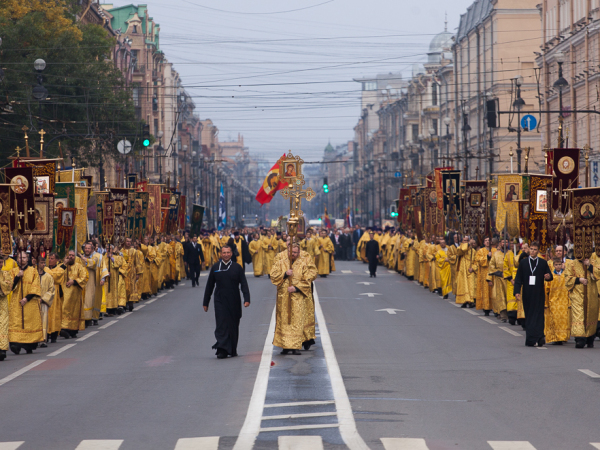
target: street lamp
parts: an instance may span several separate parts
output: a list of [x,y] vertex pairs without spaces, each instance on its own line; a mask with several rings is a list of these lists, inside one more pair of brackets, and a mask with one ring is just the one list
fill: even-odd
[[449,145],[451,137],[449,130],[449,127],[451,123],[451,118],[447,116],[443,119],[443,121],[446,127],[446,133],[445,137],[446,143],[446,165],[449,166],[450,164],[450,160]]
[[38,83],[32,90],[32,95],[34,99],[38,100],[39,107],[38,118],[38,124],[41,130],[41,110],[42,100],[47,99],[48,92],[43,85],[43,80],[42,73],[46,67],[46,62],[42,59],[38,59],[34,61],[34,66]]
[[[438,135],[436,131],[432,126],[428,131],[429,131],[430,139],[430,144],[429,146],[431,150],[432,162],[432,169],[433,169],[438,166],[438,159],[439,151],[435,146],[434,142],[433,141],[434,137]],[[437,137],[438,143],[439,146],[439,136]]]
[[521,74],[515,78],[515,84],[517,89],[516,98],[513,103],[513,107],[517,109],[517,153],[518,173],[521,173],[521,156],[522,152],[521,145],[521,108],[525,105],[525,101],[521,97],[521,88],[523,81]]
[[423,158],[424,153],[423,142],[424,138],[423,134],[419,134],[418,136],[419,144],[419,150],[418,150],[420,157],[419,171],[420,175],[423,175],[423,163],[424,165]]
[[563,148],[564,144],[563,133],[563,123],[564,119],[563,112],[563,107],[562,98],[563,90],[569,86],[569,84],[563,76],[563,71],[562,66],[565,60],[565,56],[564,53],[559,51],[555,55],[555,59],[558,65],[558,79],[554,82],[553,87],[559,90],[559,123],[558,148]]
[[162,148],[162,143],[163,131],[158,131],[157,136],[159,139],[159,144],[157,148],[156,149],[156,154],[158,159],[159,169],[159,182],[161,185],[163,181],[162,178],[162,154],[164,150],[163,146]]

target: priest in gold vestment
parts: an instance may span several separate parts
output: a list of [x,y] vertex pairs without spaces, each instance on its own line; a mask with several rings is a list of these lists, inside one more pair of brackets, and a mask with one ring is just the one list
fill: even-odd
[[489,316],[489,314],[492,309],[492,287],[488,284],[487,279],[489,266],[489,262],[496,250],[496,248],[490,248],[490,240],[488,236],[484,240],[484,246],[478,250],[475,256],[475,260],[477,265],[476,296],[476,309],[483,310],[485,316]]
[[12,288],[13,294],[9,307],[9,332],[10,350],[17,355],[24,348],[29,355],[44,340],[42,318],[40,305],[41,299],[39,274],[36,267],[28,265],[28,256],[26,252],[19,251],[17,257],[18,268],[13,268],[11,272],[14,279]]
[[9,348],[9,318],[8,295],[12,289],[14,278],[11,271],[5,270],[0,270],[0,361],[3,361],[6,357],[6,353]]
[[576,348],[593,347],[597,329],[599,310],[598,291],[597,282],[600,278],[599,268],[592,263],[598,264],[594,254],[591,259],[579,260],[568,260],[564,273],[565,279],[565,285],[569,293],[571,308],[572,321],[571,326],[571,334],[575,338]]
[[263,256],[264,254],[261,243],[259,239],[259,235],[254,232],[253,239],[249,244],[248,247],[252,260],[253,272],[255,277],[259,277],[263,275]]
[[499,316],[501,321],[506,324],[508,318],[506,308],[506,286],[504,278],[504,240],[495,252],[493,249],[498,247],[498,239],[493,237],[492,242],[492,255],[489,262],[488,274],[487,277],[488,285],[492,287],[492,305],[494,313]]
[[323,278],[327,277],[335,268],[332,266],[334,247],[331,239],[327,236],[327,232],[324,230],[320,230],[320,236],[317,240],[316,248],[318,249],[319,253],[317,257],[317,267],[319,276]]
[[44,340],[40,346],[44,348],[47,347],[46,343],[48,336],[49,310],[54,302],[56,290],[55,289],[53,277],[49,274],[45,272],[46,260],[40,257],[39,259],[32,258],[32,265],[37,268],[40,281],[40,293],[43,330],[43,336]]
[[277,287],[276,324],[273,345],[283,348],[281,353],[285,355],[290,352],[294,355],[300,355],[300,350],[305,339],[304,334],[305,321],[307,317],[306,312],[306,297],[312,296],[311,285],[315,273],[307,264],[308,260],[300,257],[300,248],[298,244],[292,244],[289,256],[286,251],[278,254],[274,262],[271,272],[271,282]]
[[448,256],[450,261],[451,267],[452,288],[452,292],[456,294],[456,290],[457,276],[456,272],[458,259],[457,251],[460,244],[458,234],[455,233],[452,237],[452,241],[448,248]]
[[83,302],[83,298],[84,288],[88,280],[88,271],[82,266],[76,263],[76,258],[74,250],[70,250],[66,258],[64,264],[60,266],[65,270],[63,281],[61,287],[64,296],[63,307],[63,314],[60,335],[66,338],[70,337],[75,338],[79,330],[85,329]]
[[440,287],[443,299],[448,299],[449,292],[452,292],[451,273],[451,265],[448,256],[448,248],[444,239],[440,238],[438,247],[439,249],[436,253],[434,262],[437,266],[440,278]]
[[471,308],[475,306],[475,284],[477,265],[475,259],[475,251],[473,247],[474,241],[465,236],[460,246],[457,250],[457,269],[456,273],[457,281],[457,288],[455,295],[457,304],[461,304],[463,308],[467,307]]
[[562,345],[569,340],[571,333],[571,311],[568,291],[565,284],[566,280],[563,273],[564,264],[562,258],[554,258],[553,265],[553,280],[545,285],[546,290],[545,315],[545,325],[544,332],[546,341],[555,345]]
[[102,269],[101,264],[101,254],[93,252],[93,243],[87,242],[84,246],[84,254],[79,256],[75,261],[87,269],[88,273],[88,280],[84,288],[84,319],[87,327],[92,324],[98,325],[99,316],[102,298],[101,299],[100,273]]
[[50,253],[48,260],[48,264],[43,270],[52,277],[54,283],[55,297],[48,311],[48,333],[50,336],[50,343],[56,343],[58,335],[62,328],[62,317],[63,303],[64,299],[62,290],[60,289],[64,276],[64,269],[60,267],[59,263],[60,261],[57,253]]

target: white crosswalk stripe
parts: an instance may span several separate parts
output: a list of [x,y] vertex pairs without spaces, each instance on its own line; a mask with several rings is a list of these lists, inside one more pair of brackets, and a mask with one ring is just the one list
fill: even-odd
[[488,441],[488,444],[495,450],[537,450],[527,441]]
[[194,438],[183,438],[178,440],[176,445],[175,450],[218,450],[219,442],[219,437],[198,437]]
[[0,443],[0,450],[15,450],[21,446],[24,442],[25,441],[22,441],[18,442],[10,442]]
[[82,440],[75,450],[118,450],[122,444],[124,440]]
[[278,444],[279,450],[323,450],[323,444],[321,436],[279,436],[278,439]]
[[429,450],[424,439],[410,438],[381,438],[382,443],[385,449],[386,450]]

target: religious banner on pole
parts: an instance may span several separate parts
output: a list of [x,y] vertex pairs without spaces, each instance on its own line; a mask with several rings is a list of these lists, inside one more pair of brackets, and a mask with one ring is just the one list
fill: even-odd
[[547,223],[549,198],[548,197],[548,185],[552,183],[552,176],[548,175],[529,175],[529,217],[527,223],[527,233],[521,237],[527,238],[529,242],[538,241],[541,249],[545,251],[549,244],[548,237],[548,228]]
[[564,219],[568,222],[572,222],[573,213],[571,209],[572,200],[567,191],[578,188],[579,180],[579,159],[580,149],[552,149],[553,158],[551,162],[553,171],[552,190],[552,197],[551,202],[552,208],[550,216],[553,224],[561,223]]
[[133,189],[129,189],[128,196],[128,202],[127,225],[127,237],[133,238],[135,233],[136,215],[135,209],[134,209],[136,201],[137,196],[137,192]]
[[108,200],[108,197],[102,201],[104,213],[102,217],[102,235],[106,244],[107,245],[111,243],[114,235],[114,208],[115,202]]
[[[31,245],[31,254],[35,257],[42,253],[52,250],[53,244],[54,222],[54,194],[44,194],[35,196],[35,220],[36,224],[34,230],[27,233],[19,233],[18,237],[22,238],[25,242],[30,241]],[[0,227],[2,226],[0,218]]]
[[127,176],[127,187],[130,189],[135,189],[137,188],[138,180],[138,175],[135,173],[129,173]]
[[87,208],[89,191],[91,188],[76,186],[75,189],[75,206],[77,210],[77,214],[75,219],[77,244],[78,246],[77,251],[82,251],[81,247],[88,239],[88,219]]
[[485,236],[489,236],[488,217],[488,190],[487,181],[465,181],[464,209],[463,210],[463,232],[473,237],[477,237],[481,244]]
[[56,177],[56,170],[58,159],[33,160],[17,159],[13,161],[13,167],[17,168],[28,167],[33,168],[33,175],[35,183],[35,191],[36,195],[55,193],[54,192]]
[[9,200],[10,202],[10,228],[22,234],[33,231],[35,227],[35,209],[34,211],[35,202],[34,198],[35,192],[33,174],[33,168],[28,167],[24,168],[5,168],[6,182],[11,183]]
[[205,208],[205,206],[194,204],[192,213],[191,222],[191,226],[190,235],[192,236],[197,235],[195,236],[200,236]]
[[146,192],[136,192],[135,195],[134,211],[135,217],[134,237],[138,239],[142,239],[146,233],[147,227],[147,218],[149,198],[150,193]]
[[186,215],[187,211],[186,204],[186,196],[181,194],[180,199],[178,218],[178,228],[183,231],[186,227]]
[[[54,207],[54,220],[53,224],[54,238],[54,248],[59,254],[59,256],[64,257],[65,251],[75,248],[75,237],[74,233],[70,232],[71,241],[67,242],[63,241],[60,250],[57,244],[57,236],[62,216],[60,210],[67,208],[71,208],[76,210],[75,189],[75,183],[67,182],[58,182],[55,184]],[[71,217],[73,223],[75,217]],[[60,252],[64,252],[61,256]]]
[[595,240],[600,237],[596,235],[597,231],[600,235],[600,188],[582,188],[570,191],[573,196],[574,239],[574,257],[579,260],[590,258],[595,250]]
[[9,196],[10,186],[0,186],[0,248],[2,255],[6,256],[12,254],[12,245],[10,231],[10,207]]
[[[510,237],[514,238],[518,236],[520,231],[519,216],[519,200],[525,200],[524,196],[525,186],[528,188],[528,179],[518,174],[502,174],[498,176],[498,183],[497,192],[498,198],[496,220],[495,226],[498,231],[502,232],[507,224],[507,232]],[[527,188],[527,199],[529,198]]]
[[148,214],[147,218],[148,234],[152,235],[159,232],[161,228],[161,185],[147,184],[147,189],[150,195],[149,197]]
[[141,181],[136,183],[136,190],[142,192],[148,192],[148,181]]
[[110,200],[114,201],[114,206],[113,210],[114,218],[114,235],[115,241],[119,246],[123,245],[127,236],[129,191],[129,190],[125,188],[110,188]]
[[101,236],[103,235],[103,202],[108,201],[109,199],[109,192],[95,192],[96,204],[96,216],[98,235]]
[[442,171],[443,200],[444,210],[448,226],[446,228],[458,230],[460,229],[461,215],[460,188],[461,172],[453,170]]
[[77,208],[62,208],[57,211],[58,217],[56,222],[57,224],[57,229],[55,237],[55,248],[60,258],[64,258],[68,251],[74,248],[75,232],[74,234],[75,223],[75,219],[77,212]]

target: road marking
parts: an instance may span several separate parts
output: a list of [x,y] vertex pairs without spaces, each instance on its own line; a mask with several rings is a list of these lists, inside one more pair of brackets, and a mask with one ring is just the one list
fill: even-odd
[[[316,429],[342,427],[338,424],[319,424],[317,425],[306,425],[288,426],[276,427],[260,428],[260,432],[268,432],[289,431],[295,430]],[[364,448],[367,449],[367,447]],[[340,431],[341,433],[341,428]]]
[[[590,445],[591,445],[595,448],[600,450],[600,443],[590,443]],[[1,450],[1,446],[0,449]]]
[[75,450],[115,450],[119,449],[123,442],[123,440],[82,440]]
[[156,301],[158,299],[156,298],[146,301],[146,305],[150,304]]
[[56,356],[69,349],[77,345],[75,344],[67,344],[61,348],[47,355],[50,357],[51,356]]
[[364,282],[357,282],[357,284],[362,284],[366,286],[368,286],[373,284],[375,283],[370,282],[366,282],[362,281]]
[[537,450],[527,441],[488,441],[488,444],[495,450]]
[[381,438],[382,443],[385,449],[386,450],[429,450],[424,439],[406,438]]
[[544,346],[541,347],[539,346],[534,347],[540,350],[544,350],[548,349],[548,348]]
[[401,312],[405,312],[405,310],[401,310],[397,309],[387,308],[388,309],[384,309],[376,310],[376,312],[380,312],[384,311],[391,315],[396,315],[396,311]]
[[314,294],[315,312],[321,335],[321,344],[324,352],[335,401],[341,437],[350,450],[369,450],[369,448],[357,431],[352,409],[336,357],[328,330],[326,321],[320,304],[316,286],[315,285]]
[[187,284],[185,283],[180,283],[181,286],[185,286]]
[[387,271],[387,272],[392,274],[396,274],[396,271],[390,270]]
[[165,296],[167,294],[165,293],[160,293],[162,294],[158,294],[157,297],[157,298],[161,298]]
[[114,321],[111,321],[102,326],[101,326],[97,329],[105,329],[118,322],[116,320],[112,320]]
[[261,420],[272,420],[289,419],[306,418],[317,417],[336,416],[337,412],[324,412],[322,413],[311,413],[289,414],[279,415],[267,416],[263,416]]
[[246,417],[235,444],[232,450],[252,450],[255,441],[260,431],[261,420],[263,413],[273,352],[273,347],[272,342],[274,337],[275,325],[275,309],[274,307],[262,353],[261,359],[247,413]]
[[[500,326],[499,329],[501,329],[505,331],[514,336],[520,337],[524,336],[523,335],[510,329],[509,328]],[[499,440],[498,442],[500,442]]]
[[278,446],[279,450],[323,450],[322,436],[278,436]]
[[116,318],[120,319],[125,318],[130,315],[132,314],[131,310],[130,312],[125,313],[118,317]]
[[364,272],[370,274],[370,273],[371,272],[367,270],[367,271]]
[[365,295],[371,298],[375,297],[376,296],[381,295],[383,294],[373,293],[363,293],[358,295]]
[[201,273],[200,276],[203,277],[208,276],[208,273]]
[[300,406],[319,405],[334,404],[335,402],[334,400],[331,400],[327,401],[315,401],[297,402],[285,403],[269,404],[265,404],[264,407],[265,408],[281,407]]
[[471,314],[476,316],[480,316],[480,315],[477,311],[473,311],[470,309],[465,309],[465,311]]
[[340,272],[347,274],[352,273],[352,271],[350,270],[343,270]]
[[480,316],[480,318],[486,322],[496,325],[498,324],[498,322],[494,320],[484,316]]
[[15,450],[19,447],[25,442],[23,441],[18,442],[14,441],[16,442],[8,442],[0,443],[0,450]]
[[449,301],[449,305],[450,304],[456,307],[461,307],[461,304],[459,304],[454,301]]
[[590,370],[586,369],[577,369],[581,372],[587,375],[592,378],[600,378],[600,375]]
[[76,342],[80,342],[84,341],[94,335],[100,332],[98,331],[91,331],[84,336],[76,340]]
[[198,437],[194,438],[184,438],[178,439],[175,450],[195,450],[199,449],[206,450],[218,450],[219,442],[219,437]]
[[46,361],[44,358],[43,360],[39,360],[35,361],[21,369],[6,377],[2,379],[0,379],[0,386],[1,386],[16,378],[21,375],[34,368]]
[[143,304],[141,305],[137,306],[134,308],[138,310],[145,307],[147,305]]

